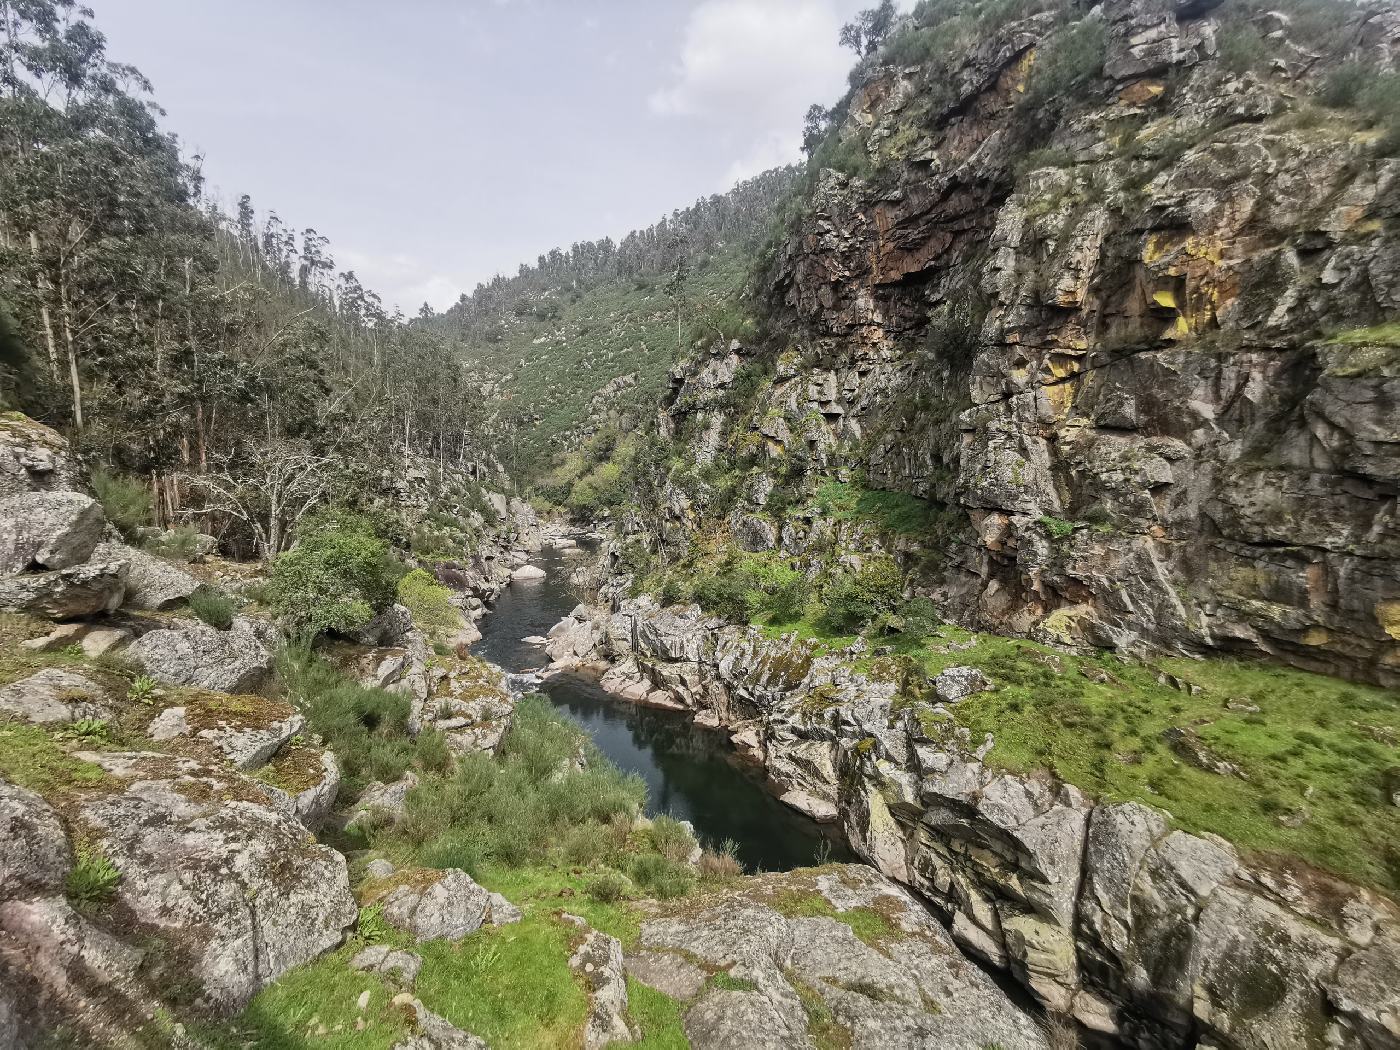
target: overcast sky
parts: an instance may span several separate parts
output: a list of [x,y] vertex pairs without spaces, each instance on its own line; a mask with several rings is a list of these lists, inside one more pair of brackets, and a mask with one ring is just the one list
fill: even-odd
[[203,153],[210,186],[225,204],[248,192],[260,214],[272,209],[298,230],[310,226],[329,237],[336,262],[411,314],[425,299],[440,310],[496,272],[508,273],[552,247],[650,225],[665,213],[798,155],[802,115],[812,102],[831,103],[841,94],[853,56],[836,44],[840,25],[869,0],[281,0],[90,0],[112,57],[144,71],[187,150]]

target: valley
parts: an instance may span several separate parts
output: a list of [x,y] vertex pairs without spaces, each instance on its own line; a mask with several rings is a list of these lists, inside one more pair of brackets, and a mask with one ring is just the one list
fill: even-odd
[[326,236],[206,195],[200,160],[164,129],[143,77],[108,57],[93,14],[58,0],[0,3],[0,1049],[434,1050],[557,1047],[1029,1050],[1400,1050],[1400,11],[1383,0],[926,0],[859,11],[840,33],[855,58],[841,99],[808,110],[801,161],[757,175],[622,237],[576,242],[407,318],[332,259]]

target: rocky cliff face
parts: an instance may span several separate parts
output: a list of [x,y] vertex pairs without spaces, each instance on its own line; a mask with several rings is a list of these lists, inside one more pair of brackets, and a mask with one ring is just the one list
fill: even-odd
[[[999,27],[944,71],[928,64],[874,69],[854,94],[837,136],[862,159],[855,175],[823,170],[775,264],[771,292],[788,345],[721,348],[676,371],[663,426],[694,441],[702,461],[727,451],[756,470],[730,526],[744,546],[802,553],[824,526],[814,516],[765,509],[774,484],[860,469],[867,485],[926,497],[947,508],[961,533],[925,559],[924,587],[956,617],[985,628],[1081,645],[1264,652],[1299,666],[1389,683],[1400,681],[1400,532],[1394,527],[1400,467],[1400,365],[1388,322],[1400,315],[1400,159],[1378,155],[1376,139],[1349,110],[1323,108],[1317,92],[1346,56],[1389,65],[1400,50],[1400,18],[1387,5],[1336,5],[1337,42],[1324,57],[1284,14],[1170,0],[1112,0],[1091,11],[1048,12]],[[1037,63],[1055,63],[1073,35],[1101,40],[1102,70],[1051,103],[1026,99]],[[1221,41],[1238,32],[1257,34],[1267,55],[1254,71],[1221,59]],[[745,371],[765,376],[756,398],[734,411]],[[672,522],[684,522],[691,495],[673,493]]]
[[643,600],[623,603],[613,614],[581,607],[551,632],[550,655],[563,666],[600,661],[609,668],[602,682],[624,699],[692,711],[698,723],[725,729],[740,752],[763,766],[775,794],[819,820],[838,822],[853,848],[881,872],[916,890],[942,914],[959,946],[1016,975],[1050,1011],[1074,1016],[1081,1024],[1145,1047],[1300,1048],[1348,1047],[1393,1050],[1400,1046],[1400,911],[1383,896],[1276,858],[1245,857],[1221,837],[1186,834],[1160,808],[1094,799],[1050,774],[1016,774],[983,763],[994,741],[977,741],[941,715],[967,695],[993,684],[970,668],[949,668],[936,682],[945,710],[902,702],[896,685],[852,671],[849,654],[820,655],[792,639],[773,640],[686,609],[663,609]]

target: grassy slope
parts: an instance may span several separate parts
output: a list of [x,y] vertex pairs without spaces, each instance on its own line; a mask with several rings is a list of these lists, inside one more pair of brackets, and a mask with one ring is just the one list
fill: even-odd
[[[546,301],[557,317],[527,315],[508,318],[497,340],[489,340],[469,331],[462,339],[465,354],[494,372],[509,376],[502,384],[507,416],[541,417],[522,431],[517,451],[502,454],[517,457],[523,477],[547,466],[555,450],[555,439],[591,422],[590,400],[614,378],[636,373],[636,386],[623,393],[616,403],[653,406],[662,394],[678,348],[673,300],[662,281],[611,281],[581,292],[558,290]],[[737,249],[719,253],[692,272],[686,286],[682,323],[685,345],[699,338],[714,338],[705,321],[717,318],[728,335],[730,304],[739,297],[747,280],[748,256]]]
[[[1110,655],[1074,656],[1031,642],[969,633],[947,625],[927,640],[891,635],[892,656],[861,659],[856,666],[877,677],[927,679],[950,665],[970,665],[982,669],[999,688],[966,700],[953,709],[954,718],[979,740],[989,731],[997,741],[987,760],[991,766],[1024,773],[1048,769],[1102,800],[1135,800],[1167,810],[1186,831],[1218,833],[1244,849],[1299,857],[1319,868],[1400,897],[1400,809],[1389,803],[1384,786],[1400,767],[1400,693],[1279,667],[1246,661],[1165,659],[1152,666],[1125,663]],[[1239,766],[1245,778],[1206,771],[1182,759],[1162,736],[1169,728],[1190,726],[1218,757]],[[763,625],[770,637],[791,631],[835,650],[855,639],[833,635],[818,621]],[[1200,689],[1194,694],[1159,679],[1160,671]],[[926,702],[905,700],[926,713]],[[966,651],[951,647],[975,639]]]

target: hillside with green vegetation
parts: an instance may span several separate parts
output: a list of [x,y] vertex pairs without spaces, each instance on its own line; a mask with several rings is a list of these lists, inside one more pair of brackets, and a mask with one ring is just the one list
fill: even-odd
[[[512,475],[528,482],[563,459],[579,444],[603,429],[632,429],[647,422],[667,385],[671,366],[702,342],[743,338],[748,330],[742,306],[750,280],[751,258],[743,245],[718,247],[687,262],[678,283],[675,272],[648,270],[629,276],[603,276],[523,291],[510,308],[489,321],[467,322],[453,338],[456,350],[484,374],[494,376],[496,422],[502,430],[495,440],[495,452]],[[448,332],[459,315],[452,311],[430,323],[437,331]]]

